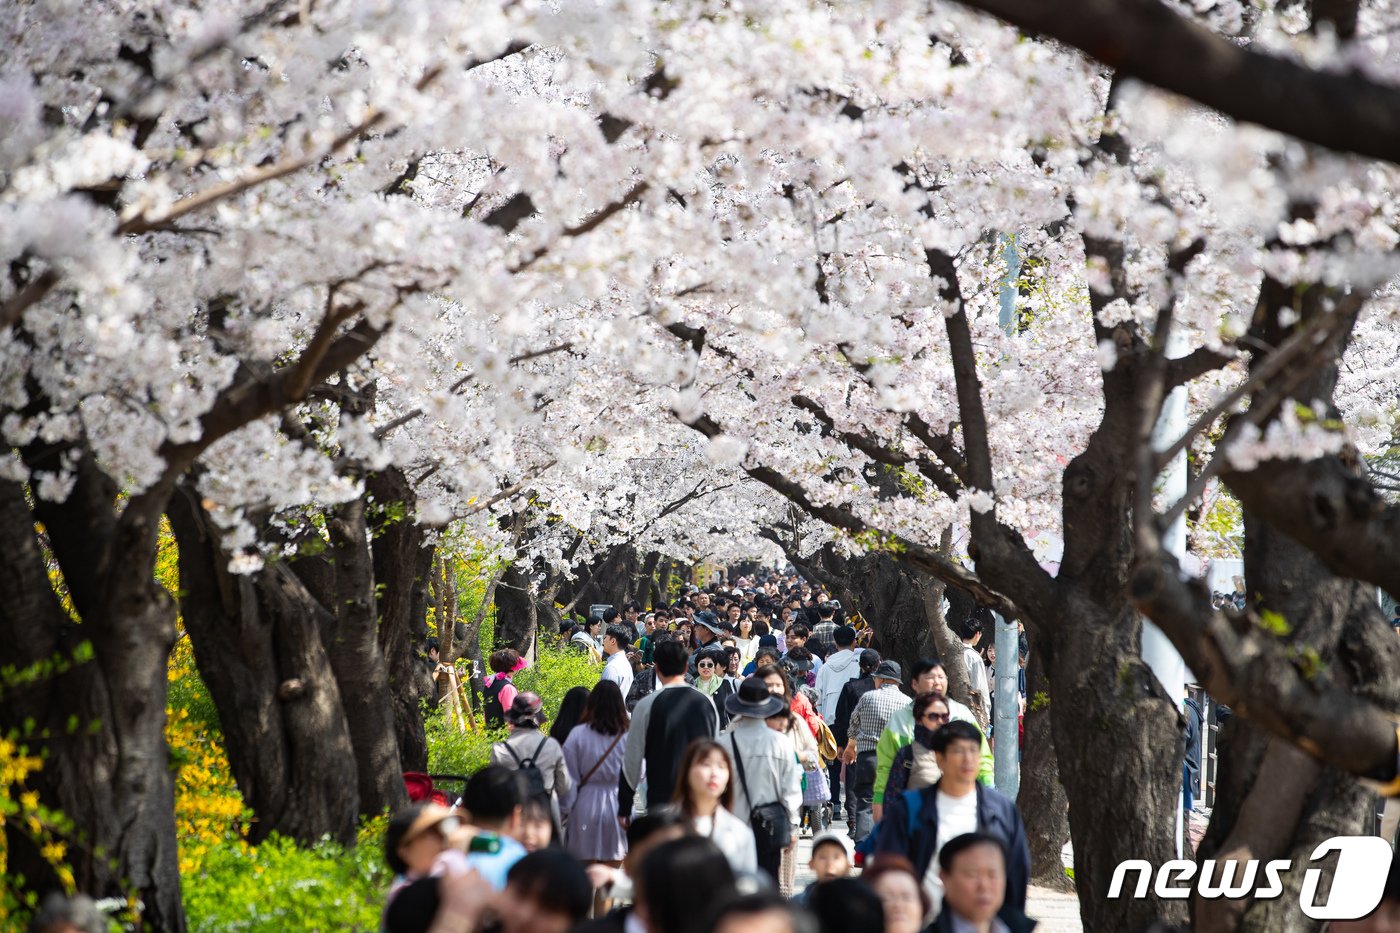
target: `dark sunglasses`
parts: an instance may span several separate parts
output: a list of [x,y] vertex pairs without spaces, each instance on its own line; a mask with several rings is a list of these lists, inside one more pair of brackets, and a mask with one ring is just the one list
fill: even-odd
[[936,722],[948,722],[950,718],[949,714],[945,713],[938,713],[930,711],[924,714],[923,719],[930,720]]

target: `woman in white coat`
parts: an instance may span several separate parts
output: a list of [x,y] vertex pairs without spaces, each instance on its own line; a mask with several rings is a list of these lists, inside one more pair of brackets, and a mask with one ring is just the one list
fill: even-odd
[[732,813],[734,790],[731,759],[725,746],[713,740],[701,738],[691,742],[684,754],[673,801],[692,831],[713,841],[725,856],[734,872],[752,874],[758,870],[755,838],[751,827]]

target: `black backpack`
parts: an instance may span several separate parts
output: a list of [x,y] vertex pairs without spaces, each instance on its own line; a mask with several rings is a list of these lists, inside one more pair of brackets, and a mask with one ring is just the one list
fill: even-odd
[[537,758],[550,738],[547,734],[542,739],[532,755],[528,758],[522,760],[508,743],[504,746],[517,764],[517,768],[525,780],[529,798],[543,797],[547,795],[544,775],[536,763]]

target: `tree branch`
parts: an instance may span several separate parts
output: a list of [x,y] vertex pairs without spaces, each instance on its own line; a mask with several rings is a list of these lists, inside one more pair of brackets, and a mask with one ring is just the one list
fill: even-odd
[[1216,701],[1230,705],[1243,719],[1276,735],[1323,762],[1364,777],[1384,781],[1394,778],[1397,768],[1397,728],[1388,715],[1364,699],[1332,682],[1325,673],[1307,669],[1306,661],[1288,642],[1272,634],[1252,615],[1230,618],[1213,610],[1204,582],[1184,579],[1175,557],[1160,551],[1140,562],[1132,574],[1131,593],[1135,606],[1165,632],[1197,678]]
[[578,225],[567,227],[561,231],[560,238],[553,243],[539,247],[519,264],[509,271],[517,273],[527,270],[548,254],[552,247],[562,240],[572,239],[585,235],[600,226],[617,213],[637,202],[650,186],[645,180],[637,183],[622,197],[609,204]]
[[1236,44],[1181,16],[1159,0],[962,0],[966,5],[994,15],[1026,31],[1058,39],[1081,50],[1118,72],[1192,99],[1236,119],[1255,123],[1334,150],[1400,163],[1400,88],[1374,82],[1358,71],[1327,72]]
[[[891,542],[897,557],[954,586],[967,592],[983,603],[1011,618],[1020,613],[1010,599],[992,589],[974,573],[954,563],[933,549],[890,533],[887,537]],[[812,501],[801,486],[771,468],[760,466],[743,466],[746,474],[782,495],[815,517],[838,529],[854,535],[874,531],[849,510],[833,505],[820,505]],[[706,437],[713,439],[725,433],[719,425],[706,414],[692,420],[679,419]]]
[[1309,461],[1267,460],[1248,472],[1222,471],[1222,478],[1247,509],[1260,515],[1265,521],[1312,551],[1333,573],[1343,577],[1369,582],[1392,594],[1400,594],[1400,554],[1395,547],[1400,538],[1400,507],[1387,503],[1365,479],[1335,455]]
[[941,492],[955,500],[962,491],[961,483],[943,467],[923,457],[913,457],[884,446],[865,434],[838,429],[832,417],[818,402],[804,395],[794,395],[791,400],[796,407],[813,415],[831,435],[875,462],[897,467],[912,465]]
[[1183,385],[1207,373],[1227,366],[1237,358],[1233,355],[1202,346],[1183,357],[1168,360],[1165,377],[1167,391]]

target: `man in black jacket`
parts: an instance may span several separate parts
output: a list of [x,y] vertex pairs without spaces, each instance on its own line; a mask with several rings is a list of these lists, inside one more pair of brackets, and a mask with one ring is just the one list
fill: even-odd
[[940,850],[939,867],[944,893],[943,906],[929,933],[958,933],[962,930],[978,930],[986,928],[1014,933],[1030,933],[1038,924],[1012,905],[1004,903],[1007,860],[1007,853],[1000,839],[989,834],[967,833],[949,840]]
[[[838,749],[844,749],[848,743],[851,716],[861,696],[875,688],[874,674],[882,659],[879,653],[872,649],[864,649],[859,654],[859,677],[851,680],[843,685],[838,699],[833,723],[829,723]],[[854,768],[848,767],[846,771],[846,808],[848,828],[854,834],[857,819],[855,794],[850,791],[854,775]]]
[[619,781],[619,816],[625,823],[631,813],[634,791],[641,783],[645,763],[648,811],[669,802],[676,785],[677,773],[686,747],[695,738],[714,738],[718,732],[718,715],[710,698],[685,682],[688,655],[684,646],[672,639],[658,644],[655,651],[655,672],[661,684],[660,689],[642,698],[633,712],[627,740],[624,764]]

